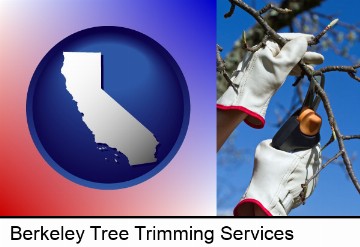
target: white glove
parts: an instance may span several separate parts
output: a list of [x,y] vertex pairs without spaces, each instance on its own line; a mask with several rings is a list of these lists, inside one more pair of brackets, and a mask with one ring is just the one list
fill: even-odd
[[[252,179],[248,188],[241,200],[234,210],[234,216],[248,216],[252,214],[255,203],[266,215],[273,216],[287,216],[290,210],[300,205],[302,202],[300,194],[303,190],[301,185],[305,183],[306,179],[310,178],[313,174],[317,172],[321,165],[320,145],[319,144],[312,149],[290,153],[275,149],[271,145],[271,140],[266,140],[258,144],[255,155],[255,161]],[[305,198],[309,197],[315,188],[317,181],[317,177],[310,181],[307,187]]]
[[241,110],[249,115],[244,121],[253,128],[262,128],[265,123],[265,115],[270,99],[273,95],[284,82],[289,73],[293,75],[300,75],[301,70],[297,65],[301,58],[307,64],[318,64],[322,63],[324,59],[322,55],[314,52],[306,52],[308,46],[307,41],[314,37],[311,35],[296,33],[285,33],[280,35],[286,39],[291,40],[280,50],[278,44],[272,41],[267,41],[265,47],[260,49],[254,53],[247,52],[238,66],[231,79],[237,89],[229,87],[221,97],[217,100],[217,108],[224,110]]

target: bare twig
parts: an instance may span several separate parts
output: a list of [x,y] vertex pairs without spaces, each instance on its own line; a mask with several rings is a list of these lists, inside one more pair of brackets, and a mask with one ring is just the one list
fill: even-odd
[[343,153],[341,153],[343,161],[350,178],[358,192],[360,193],[360,185],[358,180],[354,172],[351,160],[350,159],[345,148],[343,137],[339,129],[336,121],[328,98],[325,92],[318,83],[314,83],[318,94],[322,100],[323,102],[324,107],[328,117],[328,121],[330,125],[334,131],[335,134],[337,139],[339,150]]
[[302,80],[304,78],[304,74],[302,74],[302,75],[297,77],[295,81],[292,85],[293,86],[297,86]]
[[348,72],[349,76],[355,80],[360,82],[360,77],[356,76],[356,74],[351,72]]
[[280,13],[285,14],[292,12],[293,11],[287,8],[283,9],[278,7],[273,4],[269,3],[271,4],[267,4],[265,7],[258,11],[258,14],[261,15],[265,13],[269,10],[272,9]]
[[308,186],[309,183],[318,176],[320,172],[332,162],[336,160],[341,154],[342,156],[342,151],[339,151],[338,153],[331,158],[329,159],[323,164],[321,166],[311,177],[306,180],[304,184],[301,185],[302,189],[303,189],[301,193],[300,192],[300,197],[303,204],[305,204],[306,198],[306,194]]
[[246,41],[246,34],[244,30],[243,35],[242,42],[243,48],[247,50],[247,51],[254,52],[255,52],[260,49],[265,47],[266,45],[267,40],[268,42],[269,36],[267,35],[265,35],[262,41],[258,44],[252,47],[249,47],[247,42]]
[[322,146],[321,151],[322,151],[327,147],[335,140],[334,135],[331,135],[331,136],[326,144]]
[[[345,140],[360,139],[360,135],[344,135],[341,137],[345,142]],[[331,135],[331,136],[326,144],[323,145],[321,151],[322,149],[322,151],[332,143],[336,140],[335,139],[333,135]]]
[[347,136],[342,136],[343,141],[344,140],[359,139],[360,139],[360,135],[349,135]]
[[221,57],[220,52],[223,50],[221,46],[217,45],[216,57],[217,65],[217,71],[221,73],[223,73],[224,72],[226,67],[225,64],[224,60]]
[[317,177],[322,170],[328,165],[342,155],[342,151],[338,151],[333,157],[329,159],[323,164],[321,166],[317,171],[316,173],[315,173],[309,178],[305,181],[305,184],[308,185],[310,181],[311,181],[316,177]]
[[232,16],[235,10],[235,6],[236,8],[235,4],[231,3],[231,6],[229,12],[224,15],[225,18],[228,18]]
[[360,66],[360,64],[357,64],[353,66],[330,66],[324,67],[318,70],[313,73],[314,75],[318,75],[323,73],[335,71],[342,72],[347,72],[351,78],[352,78],[355,80],[360,82],[360,76],[359,78],[356,74],[357,70]]
[[226,66],[224,61],[221,57],[220,52],[222,51],[222,47],[218,45],[217,46],[216,56],[217,66],[217,71],[222,74],[228,83],[229,86],[233,87],[236,92],[237,90],[237,89],[235,85],[234,85],[226,71]]
[[245,3],[241,0],[229,0],[231,4],[231,6],[235,5],[246,11],[248,13],[256,20],[263,29],[265,29],[267,34],[276,42],[282,46],[285,44],[286,44],[286,40],[275,32],[256,10],[251,7]]
[[328,67],[324,67],[318,70],[319,72],[320,73],[316,72],[315,74],[319,74],[333,71],[340,71],[347,72],[356,73],[356,66],[326,66]]
[[335,19],[331,21],[330,24],[327,25],[324,30],[314,37],[309,43],[310,47],[312,45],[318,44],[321,38],[325,35],[327,31],[333,27],[338,21],[338,19]]

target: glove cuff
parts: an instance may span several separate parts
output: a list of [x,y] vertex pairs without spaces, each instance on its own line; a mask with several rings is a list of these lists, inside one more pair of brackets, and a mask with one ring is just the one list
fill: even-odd
[[245,123],[251,127],[256,129],[260,129],[264,127],[265,123],[265,121],[264,117],[255,112],[252,111],[247,108],[242,106],[230,105],[228,106],[220,104],[217,104],[217,109],[224,110],[238,110],[243,112],[247,114],[248,116],[244,121]]
[[268,216],[273,216],[271,212],[267,209],[265,207],[261,202],[255,199],[250,198],[246,198],[246,199],[241,200],[234,209],[233,211],[233,215],[235,216],[239,216],[252,215],[253,212],[248,212],[246,211],[250,211],[250,207],[253,211],[253,206],[250,204],[254,204],[256,205]]

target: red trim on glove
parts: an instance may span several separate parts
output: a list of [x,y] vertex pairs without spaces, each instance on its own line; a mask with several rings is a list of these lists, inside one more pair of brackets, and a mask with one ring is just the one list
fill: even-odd
[[235,216],[239,216],[236,213],[240,208],[243,204],[247,203],[251,203],[255,204],[268,216],[272,216],[272,214],[261,204],[262,203],[255,199],[251,199],[250,198],[242,200],[241,200],[234,209],[233,211],[233,215]]
[[226,110],[237,110],[241,111],[245,113],[251,117],[256,119],[256,120],[260,122],[260,124],[255,124],[247,118],[244,120],[246,124],[253,128],[260,129],[264,127],[265,123],[265,119],[260,115],[254,112],[253,112],[246,108],[241,106],[226,106],[218,104],[217,105],[217,109]]

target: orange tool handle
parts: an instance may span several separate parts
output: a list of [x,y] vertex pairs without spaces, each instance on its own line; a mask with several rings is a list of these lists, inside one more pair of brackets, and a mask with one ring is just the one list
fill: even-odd
[[297,119],[299,122],[300,131],[304,134],[309,136],[313,136],[319,133],[321,127],[322,121],[321,117],[313,110],[309,108],[305,107],[304,107],[299,115]]

